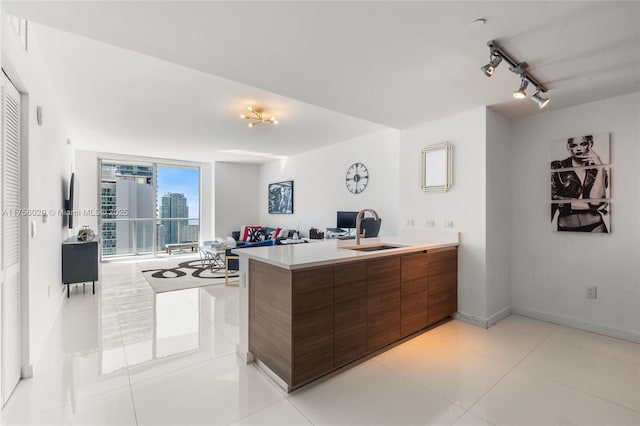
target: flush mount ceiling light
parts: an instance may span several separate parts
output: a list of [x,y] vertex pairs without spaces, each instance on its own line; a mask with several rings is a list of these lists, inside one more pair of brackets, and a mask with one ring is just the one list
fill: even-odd
[[521,80],[521,84],[519,89],[513,93],[514,97],[519,99],[527,97],[525,90],[530,83],[537,89],[531,99],[537,104],[540,109],[544,108],[549,103],[549,99],[541,97],[541,93],[547,93],[546,87],[537,81],[526,69],[529,65],[525,62],[520,62],[516,61],[507,53],[493,40],[486,43],[490,50],[490,62],[480,68],[487,77],[492,77],[496,67],[504,60],[510,65],[509,70],[519,75]]
[[263,123],[278,124],[278,122],[275,117],[265,118],[263,117],[264,112],[264,108],[254,108],[249,105],[248,109],[251,113],[248,115],[242,114],[240,117],[247,120],[250,120],[248,127],[253,127],[259,124]]

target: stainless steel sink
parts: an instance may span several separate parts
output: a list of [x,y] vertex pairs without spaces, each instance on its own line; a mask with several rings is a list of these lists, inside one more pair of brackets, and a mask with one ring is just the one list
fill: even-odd
[[373,251],[377,251],[386,250],[404,247],[405,246],[399,245],[372,245],[368,246],[360,246],[340,247],[342,248],[352,250],[368,252]]

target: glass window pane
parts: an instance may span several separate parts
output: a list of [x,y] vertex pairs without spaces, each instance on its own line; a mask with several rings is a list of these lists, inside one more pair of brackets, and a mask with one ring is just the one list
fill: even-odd
[[[101,182],[102,242],[102,256],[111,256],[130,255],[153,252],[152,220],[155,214],[155,195],[153,185],[153,164],[132,164],[113,161],[103,160],[101,166]],[[147,219],[142,222],[135,219]]]
[[157,199],[158,207],[157,236],[158,250],[164,250],[167,244],[173,244],[199,241],[199,198],[200,194],[199,185],[200,177],[198,168],[167,166],[157,166]]

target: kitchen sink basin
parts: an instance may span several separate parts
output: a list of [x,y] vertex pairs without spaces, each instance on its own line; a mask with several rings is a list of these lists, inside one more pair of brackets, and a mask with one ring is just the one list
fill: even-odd
[[404,247],[405,246],[391,245],[377,245],[373,246],[361,246],[341,247],[345,249],[367,252],[374,251],[376,251],[387,250],[392,249]]

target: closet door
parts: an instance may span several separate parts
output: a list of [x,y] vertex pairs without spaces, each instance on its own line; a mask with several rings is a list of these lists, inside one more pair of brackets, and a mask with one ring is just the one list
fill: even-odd
[[18,212],[20,208],[21,165],[20,134],[20,95],[10,81],[2,73],[1,143],[0,180],[2,189],[1,200],[2,213],[0,217],[0,253],[1,311],[2,321],[1,338],[2,406],[7,401],[20,378],[21,359],[20,290],[20,262],[21,240],[20,224],[21,216]]

